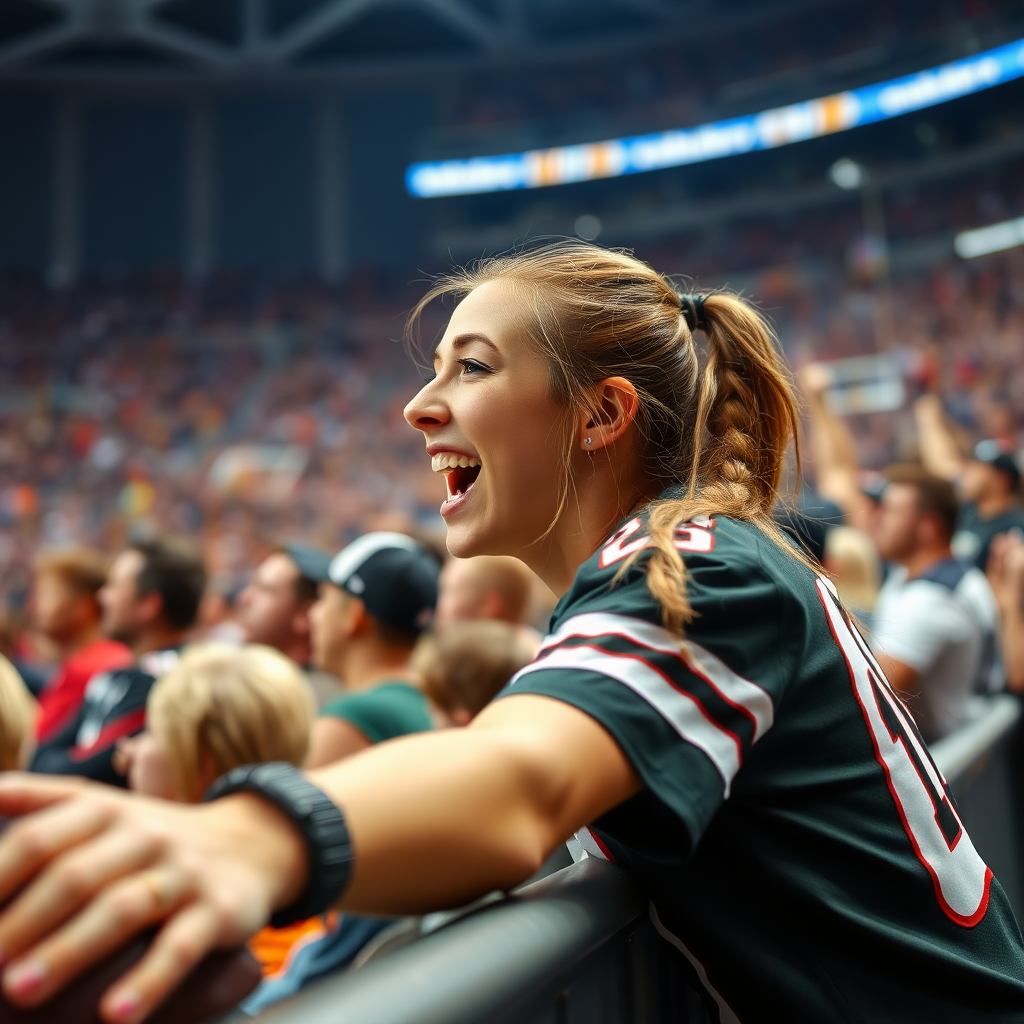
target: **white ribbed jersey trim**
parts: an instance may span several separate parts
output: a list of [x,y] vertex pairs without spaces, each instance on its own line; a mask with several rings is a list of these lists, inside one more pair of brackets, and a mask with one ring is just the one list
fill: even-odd
[[[700,645],[681,640],[660,627],[632,617],[603,613],[587,613],[569,618],[557,632],[544,640],[538,660],[525,667],[511,680],[511,686],[532,672],[557,669],[571,669],[594,672],[622,682],[646,701],[669,723],[681,738],[706,753],[723,779],[726,798],[742,759],[739,736],[712,718],[696,698],[673,683],[663,671],[644,658],[644,649],[678,656],[725,700],[753,721],[755,742],[773,723],[773,707],[769,695],[760,687],[732,671],[727,665]],[[597,638],[603,636],[623,636],[638,648],[630,652],[611,652],[594,645],[557,646],[570,637]]]
[[662,627],[644,620],[622,615],[593,612],[570,617],[555,633],[544,638],[540,649],[541,653],[572,637],[622,636],[637,644],[659,652],[681,657],[693,671],[707,682],[728,703],[738,707],[752,719],[755,727],[753,741],[757,742],[773,725],[774,711],[772,698],[762,687],[738,674],[713,653],[693,641],[681,639]]

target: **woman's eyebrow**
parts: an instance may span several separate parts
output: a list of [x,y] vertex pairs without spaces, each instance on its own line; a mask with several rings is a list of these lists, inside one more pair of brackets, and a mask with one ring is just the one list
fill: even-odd
[[[452,348],[456,350],[469,344],[474,341],[486,344],[497,352],[499,351],[495,343],[485,335],[478,333],[466,333],[455,337],[451,342]],[[434,361],[437,361],[440,346],[434,350],[433,357]]]

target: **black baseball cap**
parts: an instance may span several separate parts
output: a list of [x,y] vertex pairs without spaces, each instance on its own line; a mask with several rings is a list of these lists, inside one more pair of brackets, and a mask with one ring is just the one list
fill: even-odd
[[435,556],[424,546],[407,535],[380,531],[366,534],[353,541],[330,561],[326,579],[362,600],[368,612],[381,622],[415,637],[431,624],[437,601],[440,566]]
[[1021,470],[1012,448],[1004,442],[996,439],[988,439],[980,442],[974,448],[973,456],[976,461],[988,464],[1000,471],[1010,475],[1015,487],[1020,480]]
[[328,580],[329,567],[333,556],[328,552],[309,545],[298,543],[289,543],[283,546],[283,550],[294,563],[303,578],[316,582],[323,582]]

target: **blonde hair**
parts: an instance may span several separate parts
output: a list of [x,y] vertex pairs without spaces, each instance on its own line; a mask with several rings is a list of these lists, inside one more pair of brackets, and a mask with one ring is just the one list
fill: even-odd
[[531,644],[522,628],[496,620],[469,620],[453,624],[439,634],[426,636],[420,643],[414,655],[413,664],[421,680],[424,691],[433,703],[449,714],[463,708],[474,717],[493,699],[515,673],[533,660],[536,646]]
[[0,654],[0,770],[16,770],[23,767],[27,758],[30,743],[34,738],[34,732],[37,704],[12,663]]
[[207,643],[188,648],[174,667],[154,684],[147,703],[147,726],[168,757],[179,791],[186,800],[201,797],[203,757],[212,757],[218,776],[240,765],[271,761],[286,761],[298,766],[304,763],[315,713],[313,696],[302,672],[292,661],[270,647],[255,644],[238,647],[221,643]]
[[[564,460],[567,478],[558,513],[566,507],[571,486],[572,423],[580,411],[594,412],[593,388],[604,379],[620,375],[632,384],[640,399],[635,421],[643,472],[654,487],[683,486],[681,497],[655,502],[649,514],[650,556],[647,568],[648,587],[662,607],[665,626],[680,635],[693,614],[686,595],[686,569],[674,542],[677,526],[699,515],[723,515],[752,522],[781,547],[794,550],[771,519],[786,450],[797,439],[798,417],[795,396],[771,329],[759,312],[738,296],[720,290],[700,297],[681,295],[672,282],[629,253],[575,241],[554,243],[532,250],[485,260],[437,279],[410,314],[407,336],[413,342],[421,314],[432,300],[449,295],[461,298],[488,281],[509,281],[528,301],[523,328],[550,361],[552,398],[566,409]],[[692,331],[702,329],[707,341],[702,366]]]

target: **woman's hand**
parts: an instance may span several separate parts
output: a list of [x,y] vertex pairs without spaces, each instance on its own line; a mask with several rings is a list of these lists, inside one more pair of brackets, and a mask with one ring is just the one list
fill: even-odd
[[[238,795],[197,807],[154,800],[74,779],[11,775],[0,778],[0,815],[23,816],[0,840],[0,902],[22,889],[0,917],[0,953],[6,966],[1,980],[6,997],[20,1006],[36,1006],[138,932],[163,924],[147,955],[103,996],[100,1014],[111,1024],[136,1024],[155,1008],[211,948],[238,945],[266,923],[272,911],[292,904],[306,887],[307,864],[304,840],[279,811],[256,796]],[[585,712],[546,696],[516,695],[491,704],[467,728],[419,734],[387,742],[311,774],[311,781],[343,808],[355,851],[351,881],[340,906],[355,912],[402,915],[459,906],[494,888],[510,888],[532,874],[561,840],[640,790],[642,783],[611,735]]]
[[81,780],[12,774],[0,778],[0,815],[31,815],[13,823],[0,840],[0,902],[12,900],[0,915],[0,954],[3,994],[18,1006],[31,1007],[41,1003],[138,932],[164,923],[146,956],[106,992],[99,1006],[102,1017],[113,1024],[135,1024],[151,1012],[212,948],[238,946],[266,924],[273,910],[295,900],[305,884],[305,851],[301,837],[271,804],[243,794],[208,805],[191,806],[153,800]]

